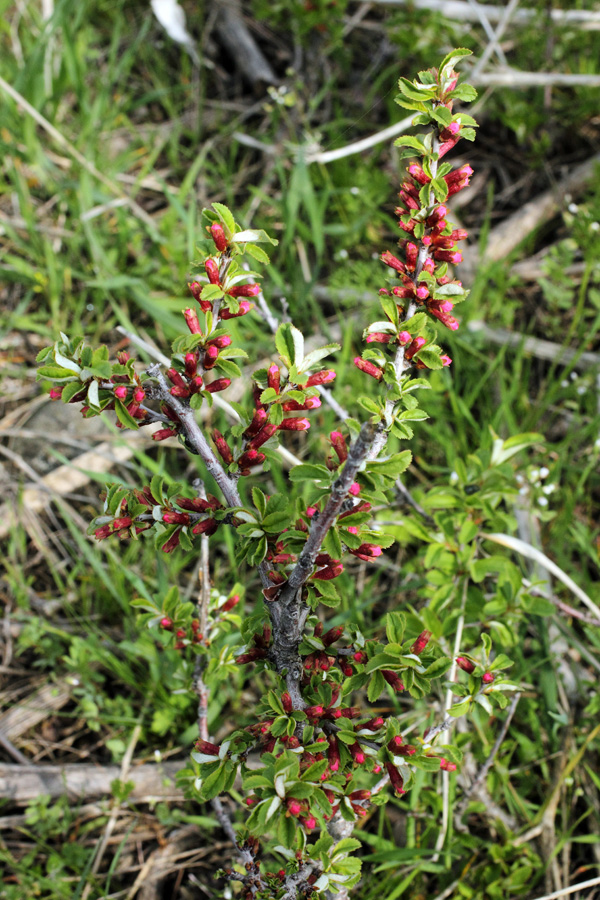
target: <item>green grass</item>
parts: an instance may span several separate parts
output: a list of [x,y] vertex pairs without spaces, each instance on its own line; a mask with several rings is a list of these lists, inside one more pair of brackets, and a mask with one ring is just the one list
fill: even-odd
[[[371,291],[374,305],[383,274],[374,254],[395,244],[394,197],[400,177],[394,155],[385,145],[327,166],[306,166],[291,148],[318,134],[323,148],[338,146],[390,124],[397,76],[428,66],[450,45],[480,46],[481,34],[475,27],[442,25],[440,17],[402,8],[376,12],[394,53],[377,59],[381,33],[358,28],[342,39],[342,26],[317,5],[313,21],[297,6],[254,4],[265,28],[299,41],[305,62],[289,81],[297,100],[288,108],[253,94],[224,68],[194,73],[188,58],[159,31],[146,4],[59,0],[51,23],[41,23],[38,4],[26,3],[18,15],[7,1],[0,3],[0,74],[70,142],[61,146],[7,97],[2,98],[0,207],[2,303],[0,337],[9,349],[5,384],[17,384],[27,400],[37,394],[33,373],[35,352],[63,329],[117,347],[117,324],[139,331],[164,350],[179,330],[179,311],[189,302],[185,283],[193,276],[201,206],[218,199],[279,237],[266,298],[284,293],[294,320],[307,333],[341,323],[345,341],[337,361],[337,397],[355,417],[363,414],[355,401],[366,381],[351,364],[370,310],[356,295]],[[480,800],[471,801],[468,832],[451,828],[443,855],[433,860],[443,802],[432,779],[375,813],[362,831],[365,858],[374,873],[355,893],[359,900],[436,895],[458,880],[451,896],[470,898],[535,897],[545,892],[545,864],[539,842],[517,843],[516,834],[529,828],[553,787],[560,785],[560,805],[554,820],[554,852],[570,846],[572,877],[590,877],[598,815],[597,748],[590,747],[571,775],[564,772],[586,740],[586,720],[598,715],[597,671],[598,629],[567,615],[521,617],[515,626],[515,678],[526,685],[512,728],[487,779],[488,792],[511,820],[490,829]],[[6,542],[4,588],[13,601],[11,617],[20,627],[13,664],[50,677],[77,674],[73,700],[56,718],[59,736],[75,727],[74,745],[41,759],[74,762],[84,751],[100,764],[121,761],[136,723],[142,724],[135,758],[180,749],[183,760],[194,736],[196,711],[174,653],[137,626],[130,600],[162,594],[174,582],[190,597],[196,589],[194,554],[157,558],[150,544],[97,545],[85,537],[79,524],[97,512],[99,485],[91,483],[82,498],[55,504],[40,548],[23,529],[13,529]],[[451,372],[434,373],[423,403],[431,418],[416,429],[409,486],[420,501],[432,485],[447,484],[457,460],[491,446],[491,429],[502,437],[535,430],[546,438],[513,462],[527,484],[532,468],[547,465],[556,490],[541,507],[542,488],[530,488],[545,552],[598,603],[600,428],[595,373],[536,360],[521,349],[488,344],[464,327],[443,337],[454,362]],[[509,261],[480,270],[462,317],[598,353],[600,324],[597,262],[600,191],[592,186],[578,209],[530,242],[532,250],[556,242],[540,284],[524,285],[509,272]],[[551,112],[544,111],[540,92],[497,91],[484,100],[483,136],[473,158],[507,166],[512,179],[529,167],[544,190],[543,162],[590,154],[589,120],[597,111],[594,91],[553,91]],[[39,800],[0,853],[8,900],[31,896],[52,900],[81,896],[107,818],[87,819],[82,828],[69,804]],[[426,593],[417,542],[408,540],[389,556],[400,570],[358,585],[345,575],[345,600],[336,617],[375,633],[384,611],[402,606],[422,616]],[[534,28],[519,31],[511,60],[517,67],[586,71],[599,50],[597,32],[558,32],[546,58]],[[240,675],[214,693],[208,714],[212,732],[248,715]],[[133,486],[159,471],[180,477],[181,453],[152,447],[119,471]],[[459,739],[479,767],[486,760],[501,725],[479,711]],[[247,317],[234,327],[253,358],[274,355],[271,338],[258,318]],[[236,577],[230,536],[213,541],[213,580],[226,592]],[[133,880],[115,870],[92,880],[91,898],[124,895]],[[273,159],[234,141],[236,129],[279,148]],[[485,197],[466,212],[478,230],[490,225]],[[565,266],[582,259],[587,266],[580,287],[565,275]],[[316,430],[325,435],[337,424],[333,413],[324,407]],[[322,458],[326,443],[319,439],[293,448]],[[182,814],[161,804],[156,818],[171,827]],[[33,601],[62,600],[59,611],[49,618]],[[317,283],[332,285],[332,300],[318,300],[312,290]],[[286,491],[286,480],[273,472],[268,488]],[[554,586],[562,602],[581,608],[567,590]],[[575,674],[575,688],[567,685],[562,660]],[[215,832],[203,821],[203,841],[215,840]],[[502,177],[492,168],[490,178],[499,193]],[[310,65],[321,54],[328,62],[321,70]],[[191,22],[198,35],[204,26],[197,13]],[[556,627],[567,646],[556,652]],[[259,590],[250,580],[247,597]]]

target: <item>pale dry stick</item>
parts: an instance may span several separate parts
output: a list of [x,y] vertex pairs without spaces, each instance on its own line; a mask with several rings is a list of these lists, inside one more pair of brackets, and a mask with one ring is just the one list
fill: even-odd
[[553,72],[529,72],[509,68],[505,70],[497,69],[471,76],[469,80],[479,87],[505,87],[523,89],[534,87],[560,86],[569,87],[585,87],[592,88],[600,86],[600,75],[595,75]]
[[[432,858],[433,863],[437,862],[445,841],[448,830],[450,814],[449,805],[449,772],[443,769],[442,778],[443,810],[441,827],[435,845],[435,852]],[[462,594],[460,612],[457,624],[452,659],[452,664],[449,671],[447,680],[453,683],[457,670],[456,659],[460,651],[464,626],[465,610],[469,580],[465,576]],[[453,702],[453,691],[450,686],[446,692],[445,703],[445,711],[449,710]],[[429,743],[429,734],[427,738]]]
[[489,44],[496,55],[500,64],[504,66],[508,65],[506,58],[492,27],[484,7],[476,0],[468,0],[469,4],[477,14],[480,22],[488,38]]
[[[98,845],[95,857],[90,872],[89,878],[93,878],[98,872],[121,810],[121,802],[115,799],[101,839]],[[120,781],[125,784],[130,769],[134,751],[141,734],[143,717],[147,704],[142,709],[140,716],[132,732],[130,740],[123,758],[120,770]],[[87,900],[93,886],[92,881],[88,879],[81,895],[81,900]]]
[[579,882],[569,886],[537,898],[534,900],[557,900],[560,898],[584,889],[600,885],[600,876],[583,882]]
[[[410,4],[414,9],[433,10],[438,11],[448,18],[463,21],[477,21],[480,17],[466,0],[374,0],[376,4],[383,5],[403,6]],[[547,14],[554,23],[600,29],[600,11],[549,9]],[[501,21],[505,8],[500,4],[495,5],[481,4],[482,8],[489,21],[496,23]],[[539,15],[536,10],[527,8],[515,11],[514,22],[526,23],[536,19]]]
[[483,71],[495,48],[494,45],[498,45],[520,1],[521,0],[510,0],[503,13],[494,35],[494,44],[491,41],[487,46],[479,59],[478,59],[470,73],[469,77],[476,80],[478,75]]
[[525,557],[532,560],[542,566],[570,589],[588,608],[596,617],[600,619],[600,609],[588,595],[555,563],[541,551],[521,539],[501,533],[484,533],[481,537],[508,548]]
[[95,165],[87,160],[80,151],[11,85],[0,76],[0,88],[20,107],[32,118],[87,171],[113,193],[126,199],[132,211],[150,230],[154,239],[158,241],[159,237],[154,221],[142,207],[122,190],[109,178],[97,169]]
[[12,742],[0,730],[0,746],[21,765],[30,765],[30,760],[16,748]]

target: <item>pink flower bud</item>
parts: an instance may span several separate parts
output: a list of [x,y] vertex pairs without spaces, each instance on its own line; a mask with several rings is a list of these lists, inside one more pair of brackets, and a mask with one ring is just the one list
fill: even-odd
[[127,397],[128,389],[125,385],[118,385],[114,390],[114,394],[119,400],[123,400]]
[[[162,545],[161,550],[165,553],[170,553],[174,551],[180,542],[180,528],[173,533],[173,535]],[[181,647],[176,648],[181,650]]]
[[239,305],[238,313],[227,309],[222,309],[220,312],[220,319],[227,320],[243,316],[250,312],[255,306],[248,300],[242,300]]
[[128,351],[124,350],[117,353],[117,360],[121,365],[125,365],[131,357]]
[[427,226],[432,227],[439,223],[440,221],[444,219],[448,212],[448,208],[444,205],[438,205],[434,210],[431,215],[427,218],[426,222]]
[[348,526],[347,530],[349,534],[357,535],[358,533],[358,527],[356,526]]
[[388,742],[387,747],[390,752],[395,753],[403,746],[403,740],[401,735],[396,735]]
[[196,375],[191,378],[189,385],[191,393],[198,393],[202,389],[203,385],[203,380],[201,375]]
[[394,339],[393,335],[385,333],[379,332],[374,332],[366,336],[366,343],[381,343],[385,344],[390,343]]
[[394,765],[390,762],[386,762],[385,764],[390,780],[392,786],[396,794],[400,796],[406,792],[403,789],[403,780],[400,774]]
[[358,549],[354,550],[350,549],[350,553],[351,553],[362,560],[367,562],[371,561],[382,554],[382,549],[380,546],[370,543],[363,543]]
[[227,466],[233,463],[233,454],[227,442],[221,433],[216,428],[213,432],[213,440],[220,455]]
[[176,428],[169,427],[167,428],[160,429],[153,433],[152,438],[153,440],[158,442],[176,436],[178,432]]
[[58,388],[52,388],[49,393],[50,399],[54,401],[60,399],[63,391],[63,386]]
[[300,820],[304,827],[310,830],[314,829],[317,825],[317,821],[313,815],[310,815],[306,817],[301,817]]
[[169,510],[164,512],[162,517],[164,522],[168,524],[177,524],[188,525],[190,522],[190,517],[188,514],[182,513],[173,510]]
[[214,393],[222,391],[229,387],[231,383],[231,379],[227,378],[219,378],[214,381],[209,385],[205,385],[205,390],[210,393]]
[[209,346],[213,346],[222,349],[230,346],[232,342],[232,338],[228,335],[223,335],[213,338],[209,341]]
[[165,630],[172,630],[173,626],[173,620],[167,617],[165,617],[160,620],[160,627],[164,629]]
[[344,626],[341,625],[330,628],[322,637],[322,640],[325,647],[329,647],[338,640],[343,634],[344,630]]
[[417,245],[411,242],[407,242],[405,250],[406,256],[406,265],[407,271],[411,272],[415,271],[418,255],[418,249]]
[[400,273],[406,273],[406,266],[395,256],[389,251],[386,251],[381,254],[380,259],[383,262],[388,266],[394,269]]
[[311,387],[321,385],[332,382],[336,377],[335,371],[331,370],[322,370],[309,376],[306,383],[305,387]]
[[195,535],[202,534],[209,536],[215,533],[218,527],[218,522],[214,519],[209,517],[195,524],[192,529],[192,533]]
[[188,308],[183,313],[186,323],[189,329],[192,334],[202,334],[198,317],[196,312],[192,309]]
[[220,748],[215,744],[205,740],[198,740],[195,745],[195,749],[199,752],[206,755],[214,756],[218,757]]
[[211,284],[219,284],[220,279],[219,272],[219,267],[215,259],[211,258],[206,259],[204,264],[207,275]]
[[342,463],[346,461],[348,453],[346,441],[342,433],[338,431],[330,432],[330,442],[337,455],[340,462]]
[[260,285],[256,284],[246,284],[232,287],[225,292],[233,298],[242,297],[252,297],[257,295],[260,293],[261,289]]
[[267,381],[268,387],[276,391],[277,394],[279,394],[280,388],[280,369],[276,364],[272,364],[267,371]]
[[291,697],[288,692],[283,692],[281,696],[282,703],[285,713],[291,713],[293,708]]
[[483,674],[482,679],[483,683],[488,684],[492,683],[495,679],[495,677],[493,673],[487,672]]
[[308,419],[304,418],[286,418],[280,423],[279,428],[280,430],[289,431],[307,431],[310,427],[310,423]]
[[241,598],[239,594],[234,594],[226,600],[225,604],[221,608],[221,613],[230,611],[232,609],[240,602]]
[[447,355],[441,355],[440,358],[441,361],[444,368],[445,367],[450,366],[452,362],[452,359]]
[[426,284],[422,283],[417,287],[416,294],[417,298],[421,300],[425,300],[429,295],[429,290]]
[[328,566],[317,571],[312,577],[316,580],[332,580],[337,577],[342,573],[344,568],[341,563],[337,563],[336,565]]
[[133,394],[133,399],[136,404],[141,404],[145,397],[145,391],[141,388],[137,388]]
[[450,762],[443,757],[440,757],[440,769],[447,771],[455,771],[457,768],[456,764]]
[[469,674],[473,673],[475,669],[475,665],[471,661],[464,657],[457,657],[455,661],[458,667]]
[[220,253],[227,249],[228,243],[223,227],[219,222],[214,222],[210,228],[211,235],[215,244],[216,248]]
[[421,185],[427,184],[431,181],[430,177],[426,174],[420,165],[416,163],[414,163],[407,167],[407,172]]
[[290,799],[286,801],[287,810],[291,815],[296,817],[299,816],[302,811],[302,807],[301,803],[297,800]]
[[[238,464],[242,470],[248,470],[250,468],[261,464],[265,461],[266,457],[264,453],[261,453],[254,449],[250,449],[243,454],[238,460]],[[242,474],[248,474],[246,471],[242,471]]]
[[427,645],[432,635],[430,631],[424,629],[418,637],[414,643],[411,648],[411,653],[416,655],[420,655]]
[[357,482],[353,482],[348,491],[352,496],[358,496],[360,492],[361,488],[360,484]]
[[354,743],[348,748],[353,758],[354,762],[358,765],[364,764],[366,760],[366,756],[364,752],[358,743]]
[[383,378],[383,373],[381,369],[373,363],[360,357],[355,357],[353,361],[355,366],[362,371],[379,381]]
[[266,423],[261,429],[252,439],[249,443],[249,447],[256,450],[272,437],[278,429],[278,426],[272,423]]
[[369,722],[364,723],[362,727],[373,732],[378,731],[384,724],[384,719],[381,717],[375,717],[368,721]]
[[195,376],[197,371],[198,360],[198,356],[197,352],[191,352],[186,354],[185,355],[184,360],[185,372],[188,377],[191,378]]
[[268,416],[266,409],[262,408],[257,408],[249,425],[244,432],[244,436],[250,437],[258,433],[267,420]]
[[426,340],[423,336],[419,336],[414,338],[411,343],[407,348],[405,352],[405,359],[411,360],[415,354],[426,344]]
[[213,345],[208,345],[204,356],[203,363],[205,369],[210,369],[214,367],[217,361],[219,355],[219,351],[217,347]]
[[439,261],[446,262],[456,265],[463,261],[463,257],[460,251],[455,251],[440,249],[436,249],[433,254],[435,259]]
[[392,688],[398,692],[404,691],[404,686],[398,675],[394,672],[390,670],[385,670],[381,670],[383,676],[385,680]]

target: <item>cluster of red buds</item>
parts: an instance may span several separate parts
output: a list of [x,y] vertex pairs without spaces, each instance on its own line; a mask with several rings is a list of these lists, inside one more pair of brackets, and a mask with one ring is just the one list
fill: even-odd
[[[162,547],[163,552],[170,553],[179,545],[182,528],[186,527],[194,537],[201,534],[212,535],[217,529],[220,523],[213,517],[216,511],[223,508],[219,500],[210,494],[206,499],[196,498],[177,497],[174,502],[161,502],[153,495],[150,487],[146,486],[140,490],[136,489],[121,502],[118,516],[103,524],[93,532],[97,540],[102,540],[116,534],[122,539],[130,537],[133,531],[137,534],[154,526],[156,522],[155,510],[160,509],[160,519],[167,525],[176,525],[177,527]],[[129,504],[145,507],[147,512],[136,510],[135,516],[127,515]]]
[[179,627],[175,630],[175,624],[170,617],[164,617],[159,621],[159,626],[166,631],[173,632],[176,639],[174,646],[175,649],[182,650],[191,645],[195,644],[199,644],[204,641],[204,637],[200,630],[200,623],[198,619],[194,619],[189,623],[189,628]]
[[[401,350],[401,372],[413,366],[421,369],[430,367],[431,361],[420,358],[419,353],[428,343],[425,337],[401,329],[401,324],[409,321],[421,308],[452,331],[459,328],[458,320],[451,314],[455,303],[465,298],[466,294],[459,280],[451,278],[447,273],[448,264],[457,266],[463,258],[456,245],[468,236],[464,229],[452,227],[447,220],[448,210],[447,199],[467,186],[473,170],[468,163],[453,171],[445,162],[441,168],[440,161],[462,136],[473,140],[475,120],[463,115],[453,116],[452,112],[457,80],[456,72],[449,78],[447,72],[431,70],[436,85],[421,85],[423,97],[431,106],[430,120],[432,124],[431,140],[422,142],[422,165],[416,161],[409,165],[399,193],[399,204],[396,210],[402,235],[398,243],[400,255],[385,251],[380,257],[401,283],[379,293],[396,304],[397,313],[383,306],[390,323],[377,323],[366,332],[366,343],[372,345],[392,345],[395,351]],[[356,357],[354,363],[362,371],[379,381],[385,376],[379,359],[368,358]],[[405,143],[411,148],[402,155],[415,155],[417,143],[413,138],[401,139],[397,143]],[[441,353],[436,367],[450,365],[452,359]],[[410,105],[410,101],[400,100],[401,105]]]
[[261,633],[255,633],[251,641],[252,646],[249,647],[247,651],[243,653],[236,658],[236,664],[241,665],[267,658],[269,647],[271,642],[272,630],[270,624],[265,624]]

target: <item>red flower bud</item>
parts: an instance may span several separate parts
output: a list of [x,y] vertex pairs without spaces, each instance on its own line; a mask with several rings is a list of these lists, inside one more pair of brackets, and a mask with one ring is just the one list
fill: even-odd
[[225,604],[221,608],[222,613],[230,611],[232,609],[240,602],[241,598],[239,594],[234,594],[226,600]]
[[323,706],[319,705],[313,705],[315,706],[305,707],[304,711],[308,717],[319,717],[323,715],[324,711]]
[[209,536],[216,532],[219,523],[214,519],[209,517],[195,524],[192,529],[192,533],[195,535],[202,534]]
[[375,332],[370,334],[366,336],[366,343],[381,343],[386,344],[391,342],[395,339],[393,335],[385,333],[379,332]]
[[266,423],[256,435],[252,439],[249,443],[249,448],[256,450],[272,437],[278,429],[278,426],[272,423]]
[[173,510],[169,510],[164,512],[162,517],[164,522],[168,524],[177,524],[188,525],[190,522],[190,516],[186,513],[181,513]]
[[388,266],[394,269],[398,272],[403,274],[406,273],[406,267],[403,262],[402,262],[389,251],[386,251],[380,255],[380,260]]
[[162,551],[166,553],[170,553],[179,545],[180,539],[180,528],[173,533],[173,534],[162,546]]
[[339,459],[340,463],[344,463],[346,460],[348,455],[348,451],[345,438],[342,433],[338,431],[330,432],[330,441]]
[[310,427],[310,421],[306,418],[285,418],[278,426],[280,430],[289,431],[307,431]]
[[322,640],[325,647],[331,646],[335,642],[343,635],[344,630],[344,626],[341,625],[330,628],[322,637]]
[[[314,816],[311,815],[307,817],[301,817],[300,820],[304,827],[310,830],[316,828],[317,822]],[[317,880],[315,876],[315,881]]]
[[343,564],[339,563],[333,566],[328,566],[316,572],[312,577],[316,580],[332,580],[340,575],[343,571]]
[[407,242],[405,250],[406,256],[406,265],[407,271],[411,272],[415,270],[418,256],[418,249],[417,245],[411,242]]
[[228,243],[223,227],[219,222],[214,222],[210,227],[210,231],[217,250],[221,253],[227,249]]
[[234,318],[243,316],[250,312],[254,306],[249,300],[242,300],[239,305],[238,312],[234,312],[228,309],[222,309],[220,312],[220,319],[227,320]]
[[399,692],[404,690],[404,686],[398,675],[394,672],[390,670],[382,670],[381,671],[384,678],[389,685],[395,690]]
[[188,307],[183,313],[186,323],[189,329],[192,334],[202,334],[198,317],[196,311]]
[[160,429],[153,433],[152,438],[155,441],[162,441],[177,435],[177,429],[170,427],[166,428]]
[[196,742],[195,746],[195,750],[206,755],[217,756],[219,755],[219,745],[201,739]]
[[418,637],[412,646],[410,652],[416,655],[420,655],[427,645],[432,635],[430,631],[424,630]]
[[359,743],[354,743],[348,748],[353,758],[354,762],[358,765],[364,764],[366,760],[366,756]]
[[331,370],[322,370],[309,376],[306,383],[305,387],[311,387],[321,385],[332,382],[336,377],[335,371]]
[[447,771],[455,771],[457,768],[456,764],[450,762],[443,757],[440,757],[440,769]]
[[492,683],[495,679],[495,677],[493,673],[487,672],[483,674],[482,679],[483,683],[488,684]]
[[381,717],[375,717],[370,720],[362,725],[362,727],[373,732],[379,730],[384,724],[384,719]]
[[114,390],[114,394],[119,400],[123,400],[127,397],[128,389],[125,385],[118,385]]
[[252,297],[257,295],[260,293],[261,289],[260,285],[256,284],[245,284],[232,287],[225,292],[233,298],[244,297]]
[[362,371],[379,381],[383,378],[383,373],[381,369],[373,363],[360,357],[355,357],[353,361],[355,366]]
[[211,284],[219,284],[220,278],[219,272],[219,268],[218,264],[215,259],[211,258],[207,258],[205,262],[205,269],[208,277]]
[[401,795],[405,793],[403,789],[403,780],[400,774],[394,765],[390,762],[386,762],[385,764],[390,780],[392,786],[396,794]]
[[160,620],[160,627],[166,630],[172,630],[173,626],[173,620],[167,617],[165,617]]
[[205,385],[205,390],[210,393],[214,393],[222,391],[228,388],[231,383],[231,379],[227,378],[219,378],[214,381],[209,385]]
[[473,673],[475,669],[475,665],[471,661],[464,657],[457,657],[455,661],[458,667],[469,674]]
[[302,811],[302,806],[299,800],[289,799],[286,802],[287,809],[290,814],[291,815],[296,817],[299,816]]
[[234,460],[233,454],[223,435],[216,429],[213,432],[213,440],[220,455],[226,465],[230,465]]
[[372,561],[382,554],[382,549],[380,546],[370,543],[363,543],[358,549],[354,550],[350,549],[350,553],[351,553],[362,560],[367,561]]
[[293,708],[291,696],[288,692],[283,692],[281,696],[282,703],[285,713],[291,713]]
[[252,467],[262,464],[266,458],[265,454],[261,453],[254,449],[250,449],[243,454],[237,461],[242,471],[241,475],[249,474],[248,470]]
[[327,757],[330,770],[334,772],[338,771],[340,766],[340,757],[339,748],[337,740],[334,736],[329,736],[328,741],[329,745],[327,753]]

